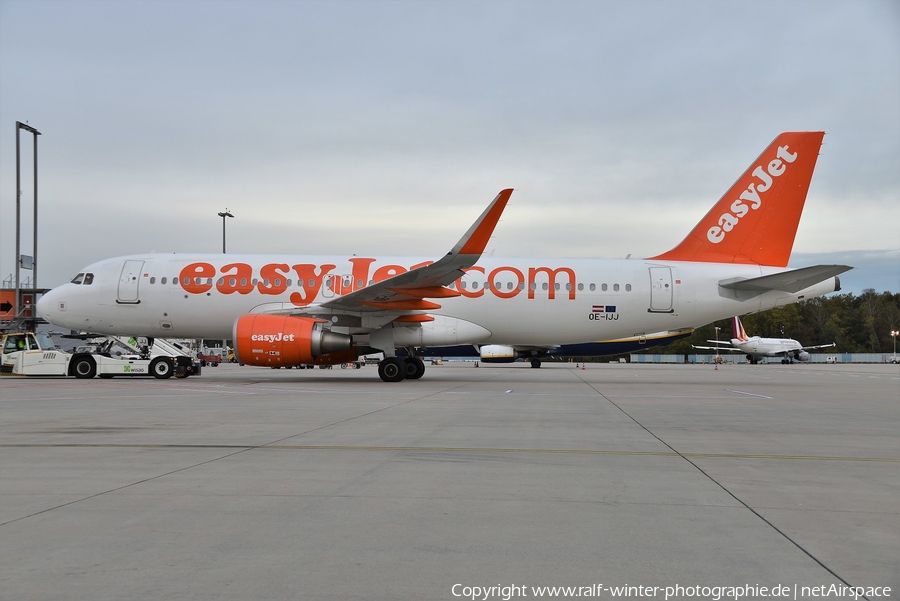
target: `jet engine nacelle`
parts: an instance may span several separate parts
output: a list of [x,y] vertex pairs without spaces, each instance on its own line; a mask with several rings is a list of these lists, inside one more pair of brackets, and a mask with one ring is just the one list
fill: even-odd
[[275,367],[314,363],[316,357],[328,353],[346,351],[352,348],[352,338],[348,335],[335,333],[325,329],[321,321],[309,318],[277,315],[255,314],[246,314],[236,320],[233,329],[233,337],[236,359],[241,363],[249,365]]
[[810,359],[810,355],[811,354],[806,351],[802,350],[795,354],[795,358],[800,361],[803,362],[808,362]]
[[517,359],[518,354],[514,347],[501,345],[485,345],[480,347],[480,353],[481,361],[488,363],[512,363]]

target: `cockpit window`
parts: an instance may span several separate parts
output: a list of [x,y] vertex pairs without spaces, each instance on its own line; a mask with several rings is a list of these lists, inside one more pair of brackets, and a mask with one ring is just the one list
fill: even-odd
[[79,273],[71,281],[71,283],[76,284],[82,284],[82,281],[84,277],[84,273]]
[[86,273],[84,277],[83,284],[84,285],[88,285],[92,284],[94,278],[94,274],[92,273]]

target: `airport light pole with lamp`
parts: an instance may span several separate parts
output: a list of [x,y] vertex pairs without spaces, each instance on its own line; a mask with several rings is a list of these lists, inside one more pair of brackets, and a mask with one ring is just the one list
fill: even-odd
[[234,218],[234,215],[229,212],[227,207],[224,212],[219,212],[218,216],[222,217],[223,221],[223,254],[227,253],[226,252],[226,225],[225,227],[226,218]]
[[893,354],[892,363],[898,363],[896,352],[896,340],[898,335],[900,335],[900,331],[892,330],[890,333],[893,339]]
[[[226,206],[225,212],[219,212],[218,214],[223,220],[223,254],[227,253],[226,252],[226,218],[234,218],[234,215],[230,213]],[[223,339],[222,344],[222,348],[224,349],[225,355],[224,360],[227,361],[228,359],[228,341]]]
[[722,327],[714,326],[714,328],[716,336],[716,353],[715,362],[717,366],[719,362],[719,350],[718,346],[719,340],[719,331]]

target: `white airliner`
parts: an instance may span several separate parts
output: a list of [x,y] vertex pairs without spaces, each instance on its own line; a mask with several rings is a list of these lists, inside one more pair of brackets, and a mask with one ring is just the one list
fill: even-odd
[[730,342],[707,340],[717,345],[712,347],[694,346],[692,347],[698,349],[745,353],[751,364],[757,364],[760,357],[781,357],[781,363],[791,363],[795,360],[806,362],[810,360],[810,355],[807,351],[811,350],[836,347],[836,343],[803,347],[798,341],[791,339],[765,338],[757,336],[749,337],[746,333],[739,317],[736,316],[732,318],[733,337]]
[[88,266],[71,281],[45,294],[36,306],[41,316],[57,326],[96,333],[134,336],[232,339],[240,363],[267,367],[343,363],[360,355],[384,351],[378,374],[386,382],[420,378],[426,368],[413,352],[417,348],[475,344],[484,356],[538,357],[571,344],[573,349],[598,341],[683,331],[729,316],[760,311],[840,290],[837,275],[852,268],[838,264],[786,269],[824,132],[800,132],[780,134],[676,248],[644,260],[557,259],[506,259],[481,256],[513,190],[502,190],[454,247],[437,261],[422,257],[309,256],[196,254],[142,254],[109,259]]

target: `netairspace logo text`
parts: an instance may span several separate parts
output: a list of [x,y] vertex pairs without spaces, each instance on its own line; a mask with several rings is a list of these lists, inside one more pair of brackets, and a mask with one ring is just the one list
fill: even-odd
[[511,585],[474,586],[458,583],[453,585],[450,593],[455,597],[477,601],[487,601],[493,599],[508,601],[513,598],[588,598],[608,595],[614,597],[680,599],[691,598],[710,599],[714,601],[728,600],[739,601],[746,598],[809,599],[822,598],[871,599],[880,597],[891,598],[891,587],[869,587],[838,585],[834,584],[815,586],[783,585],[763,586],[759,585],[725,586],[678,585],[672,586],[605,586],[601,583],[584,586],[541,586]]

